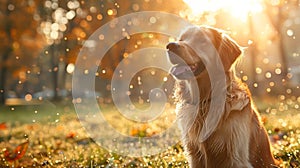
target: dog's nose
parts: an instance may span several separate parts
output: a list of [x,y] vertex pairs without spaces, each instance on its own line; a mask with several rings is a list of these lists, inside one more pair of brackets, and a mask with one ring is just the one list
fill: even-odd
[[175,50],[179,48],[180,47],[178,43],[174,42],[170,42],[166,47],[168,49],[172,51],[173,50]]

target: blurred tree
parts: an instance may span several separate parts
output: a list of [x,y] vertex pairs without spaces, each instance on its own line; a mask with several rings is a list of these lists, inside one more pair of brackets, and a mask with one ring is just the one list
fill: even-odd
[[11,30],[12,24],[9,18],[10,12],[11,12],[8,8],[8,2],[2,1],[0,2],[2,3],[0,6],[6,8],[1,8],[1,13],[3,18],[4,18],[2,23],[4,23],[2,27],[1,25],[1,36],[5,38],[0,38],[3,39],[4,39],[2,44],[1,47],[1,52],[2,50],[1,56],[0,69],[1,67],[0,76],[0,103],[3,104],[4,104],[5,100],[5,83],[6,79],[7,67],[5,64],[7,61],[12,51],[12,43]]
[[283,76],[287,76],[289,66],[288,65],[288,53],[285,44],[284,36],[286,35],[286,32],[284,28],[284,22],[288,19],[291,9],[296,8],[294,7],[299,7],[300,1],[298,0],[277,0],[275,1],[269,0],[265,1],[263,2],[265,2],[266,12],[273,26],[277,32],[278,36],[274,39],[279,42],[279,50],[282,62],[281,66],[282,68],[282,74]]
[[[66,56],[68,61],[75,62],[78,50],[84,41],[101,26],[115,18],[134,12],[145,11],[157,11],[168,12],[176,14],[179,14],[180,10],[185,7],[184,3],[182,1],[174,0],[169,1],[155,0],[134,0],[130,1],[116,0],[111,0],[107,1],[103,0],[99,0],[97,1],[81,2],[79,7],[76,11],[76,16],[73,20],[69,22],[68,28],[64,35],[71,42],[72,46]],[[118,63],[119,61],[123,59],[123,55],[127,48],[134,46],[138,38],[142,38],[146,35],[141,35],[137,38],[130,38],[122,40],[118,45],[113,47],[111,51],[107,55],[107,59],[103,60],[102,66],[111,66],[107,70],[106,76],[111,76],[114,68]],[[130,50],[131,53],[134,50]]]
[[[130,1],[116,0],[97,0],[89,1],[67,0],[63,0],[59,1],[55,0],[49,0],[39,6],[39,14],[41,19],[40,24],[40,31],[46,38],[49,48],[46,49],[46,53],[51,57],[50,64],[50,70],[52,74],[52,79],[54,95],[54,99],[58,99],[58,91],[64,89],[66,72],[66,66],[70,63],[75,63],[77,56],[82,45],[92,33],[106,23],[117,17],[134,12],[149,10],[163,11],[178,14],[183,6],[184,6],[182,1],[174,0],[168,2],[160,0],[134,0]],[[145,35],[139,35],[138,37],[129,39],[124,39],[110,50],[106,55],[101,64],[100,71],[104,69],[106,73],[100,73],[103,78],[107,79],[111,77],[114,69],[123,58],[125,51],[130,52],[125,48],[131,48],[127,46],[134,46],[138,38],[143,38]],[[131,53],[134,50],[130,50]]]
[[24,87],[23,84],[27,81],[25,75],[31,73],[30,69],[36,66],[33,61],[33,58],[37,56],[38,51],[43,45],[43,41],[40,36],[35,30],[38,25],[38,17],[35,12],[36,5],[40,1],[28,0],[2,0],[0,3],[0,18],[2,21],[0,24],[0,36],[2,40],[0,47],[0,102],[2,105],[5,101],[5,98],[9,89],[7,87],[12,85],[13,80],[18,80],[18,87]]
[[[43,68],[41,69],[42,77],[47,80],[47,83],[44,83],[44,91],[48,89],[52,89],[53,95],[53,100],[59,100],[59,92],[64,88],[63,85],[65,70],[66,65],[64,60],[66,53],[69,50],[66,46],[67,41],[63,39],[64,34],[67,30],[67,25],[69,24],[69,20],[73,19],[75,16],[75,12],[72,10],[79,7],[79,1],[75,4],[71,1],[63,0],[61,1],[49,0],[41,3],[37,10],[40,18],[39,32],[45,36],[48,47],[45,47],[45,51],[40,56],[40,64],[43,64]],[[66,4],[71,4],[72,9],[69,11]],[[50,83],[49,81],[49,77],[51,78]]]

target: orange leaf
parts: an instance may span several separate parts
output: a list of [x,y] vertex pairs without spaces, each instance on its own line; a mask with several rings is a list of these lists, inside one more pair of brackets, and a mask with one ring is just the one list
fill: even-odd
[[0,130],[6,130],[7,128],[7,126],[5,122],[1,123],[0,124]]
[[130,135],[132,136],[136,136],[138,134],[139,130],[136,128],[132,128],[130,131]]
[[267,121],[267,117],[263,116],[261,118],[262,123],[265,124]]
[[69,132],[66,137],[66,138],[71,139],[75,138],[76,134],[75,132]]
[[4,152],[4,156],[7,161],[12,162],[13,162],[22,158],[25,154],[28,148],[29,142],[30,141],[27,141],[19,145],[15,148],[13,152],[8,151],[10,150],[5,150]]

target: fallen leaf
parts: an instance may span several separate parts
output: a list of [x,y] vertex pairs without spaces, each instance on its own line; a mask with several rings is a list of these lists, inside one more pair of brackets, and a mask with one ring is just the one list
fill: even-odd
[[76,134],[75,132],[69,132],[66,137],[67,139],[71,139],[75,138]]
[[7,128],[7,126],[5,122],[1,123],[0,124],[0,130],[6,130]]
[[7,161],[12,162],[16,161],[22,158],[25,154],[28,148],[29,142],[30,141],[27,141],[19,145],[15,148],[13,152],[9,151],[11,150],[6,149],[4,152],[4,156]]

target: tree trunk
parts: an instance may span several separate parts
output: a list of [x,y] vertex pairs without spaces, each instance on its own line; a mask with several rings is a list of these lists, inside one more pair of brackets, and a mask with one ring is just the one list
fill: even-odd
[[57,57],[56,44],[52,44],[50,47],[51,61],[51,69],[53,85],[53,91],[54,95],[53,97],[53,101],[55,101],[59,100],[58,91],[59,90],[58,85],[58,68],[57,59],[58,59]]
[[282,26],[284,19],[283,21],[282,11],[282,7],[278,7],[278,20],[276,28],[278,32],[279,36],[279,51],[282,63],[281,64],[282,72],[282,76],[286,77],[288,72],[288,67],[287,56],[284,44],[283,37]]
[[[253,89],[254,87],[253,83],[254,84],[255,82],[259,82],[257,80],[256,67],[257,52],[257,48],[256,43],[258,42],[254,40],[255,34],[254,30],[252,14],[250,12],[248,15],[248,19],[249,35],[250,39],[252,42],[251,46],[249,48],[251,66],[250,79],[250,81],[254,82],[252,83],[250,83],[250,89]],[[258,92],[252,92],[255,93],[260,93]]]
[[[6,91],[5,93],[6,89],[5,85],[6,77],[7,69],[5,65],[4,64],[1,68],[0,75],[0,105],[3,105],[5,103],[5,99],[6,95],[5,96]],[[5,62],[6,61],[2,61],[6,59],[4,57],[5,57],[4,55],[2,59],[1,62]]]
[[[1,68],[0,73],[0,105],[5,103],[6,91],[7,91],[6,86],[6,82],[7,67],[6,63],[12,51],[12,41],[13,41],[11,37],[11,30],[12,24],[10,18],[9,19],[10,11],[9,12],[8,8],[6,8],[5,12],[6,18],[3,22],[4,22],[6,26],[5,29],[5,33],[7,37],[8,43],[7,47],[2,56],[1,62],[2,64],[0,68]],[[9,2],[7,0],[6,4],[8,4],[5,6],[8,6]]]
[[281,75],[285,77],[286,77],[288,70],[287,54],[286,53],[284,44],[283,39],[283,37],[282,26],[285,18],[283,17],[282,10],[283,7],[282,6],[278,6],[276,7],[278,11],[277,16],[278,17],[274,17],[274,15],[270,12],[272,11],[271,9],[275,7],[270,6],[265,0],[265,6],[267,7],[265,11],[270,21],[277,32],[278,33],[279,51],[281,62],[282,60],[281,67],[282,71]]

